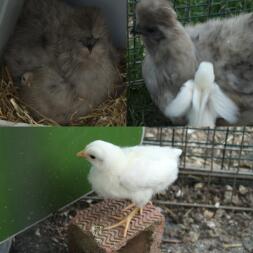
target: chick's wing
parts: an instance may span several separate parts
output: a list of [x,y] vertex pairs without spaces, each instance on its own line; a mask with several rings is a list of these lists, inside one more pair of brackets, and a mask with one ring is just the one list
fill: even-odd
[[176,180],[178,173],[178,158],[181,154],[181,150],[177,149],[168,148],[152,147],[136,147],[131,150],[127,150],[128,164],[124,172],[120,177],[121,185],[127,189],[136,191],[144,189],[151,189],[155,192],[162,190],[168,186]]

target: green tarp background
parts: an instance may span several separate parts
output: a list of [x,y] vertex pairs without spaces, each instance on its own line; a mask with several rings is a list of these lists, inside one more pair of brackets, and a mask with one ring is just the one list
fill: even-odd
[[45,217],[51,213],[80,197],[91,189],[86,178],[90,165],[85,160],[75,157],[76,153],[82,149],[90,142],[97,139],[100,139],[124,146],[140,144],[142,133],[142,128],[83,128],[69,127],[67,128],[0,128],[0,242],[15,234],[28,226]]

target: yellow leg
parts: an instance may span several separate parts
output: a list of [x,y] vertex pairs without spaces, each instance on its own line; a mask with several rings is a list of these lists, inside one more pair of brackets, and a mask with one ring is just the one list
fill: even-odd
[[[124,212],[129,210],[130,209],[131,209],[136,206],[133,202],[132,204],[129,205],[123,209],[121,210]],[[110,217],[115,218],[113,219],[117,220],[121,221],[123,218],[124,220],[124,218],[113,215],[113,216]]]
[[128,210],[131,209],[136,206],[133,202],[132,204],[129,205],[122,210],[123,212]]
[[120,217],[113,215],[111,217],[116,220],[121,221],[123,219],[122,216]]
[[111,226],[105,228],[108,229],[112,229],[122,225],[125,227],[124,232],[124,237],[128,236],[127,235],[127,232],[129,228],[130,223],[133,218],[138,212],[140,209],[141,208],[136,208],[132,211],[131,211],[129,215],[119,222]]
[[[133,208],[134,207],[136,207],[136,204],[133,203],[129,205],[122,210],[123,212]],[[143,213],[143,208],[140,208],[140,215],[144,214]],[[151,204],[152,204],[152,203],[151,202]]]
[[[134,208],[132,207],[136,207],[137,206],[133,203],[129,205],[122,210],[124,212],[128,210]],[[114,216],[110,216],[116,220],[121,221],[123,218],[124,220],[124,218],[116,216],[112,215]],[[143,213],[143,208],[140,208],[140,215],[144,214]]]
[[[143,213],[143,209],[145,208],[140,208],[140,215],[144,214]],[[150,201],[147,203],[152,205],[152,202]]]

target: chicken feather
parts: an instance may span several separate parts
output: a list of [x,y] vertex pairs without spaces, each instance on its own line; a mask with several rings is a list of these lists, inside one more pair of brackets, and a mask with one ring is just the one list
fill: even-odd
[[[211,106],[220,115],[225,119],[228,119],[228,123],[235,122],[236,118],[232,111],[235,111],[235,106],[228,99],[233,100],[240,112],[236,124],[253,124],[253,70],[253,49],[252,45],[253,41],[253,13],[237,15],[239,16],[223,19],[214,19],[201,24],[182,26],[168,0],[141,0],[137,5],[136,11],[137,19],[135,30],[135,34],[140,34],[143,40],[146,52],[142,67],[142,71],[146,86],[154,102],[164,114],[175,122],[174,116],[185,114],[186,109],[189,104],[189,96],[191,96],[191,86],[185,85],[186,82],[193,79],[197,68],[202,61],[213,62],[216,76],[216,80],[220,88],[220,91],[216,85],[215,99],[208,99],[208,93],[202,97],[198,98],[198,92],[194,94],[194,101],[196,108],[200,108],[198,102],[200,98],[203,101],[202,106],[206,103],[219,103]],[[215,125],[210,118],[215,112],[211,109],[207,109],[205,115],[199,115],[207,125]],[[197,116],[193,122],[199,121]],[[222,105],[222,99],[227,97]],[[227,106],[231,109],[224,111]],[[182,109],[179,103],[180,100],[182,104]],[[185,99],[183,95],[188,95]]]
[[169,105],[166,109],[166,115],[169,117],[181,117],[185,115],[187,116],[190,125],[196,127],[214,127],[218,117],[223,118],[230,123],[236,123],[238,116],[238,109],[235,103],[227,96],[223,93],[219,86],[215,83],[215,79],[213,67],[211,63],[206,62],[202,62],[199,67],[195,75],[195,79],[187,81],[180,90],[178,95],[176,97]]
[[[66,4],[64,1],[56,0],[26,0],[20,17],[15,30],[6,47],[5,58],[6,62],[15,81],[15,85],[18,89],[20,97],[27,105],[33,109],[31,112],[35,118],[41,119],[41,114],[61,124],[68,124],[91,112],[93,110],[107,99],[115,96],[120,89],[121,77],[118,69],[118,65],[120,58],[116,49],[113,45],[106,21],[101,10],[94,7],[83,7],[75,8]],[[31,76],[28,88],[25,82],[20,81],[27,75]]]

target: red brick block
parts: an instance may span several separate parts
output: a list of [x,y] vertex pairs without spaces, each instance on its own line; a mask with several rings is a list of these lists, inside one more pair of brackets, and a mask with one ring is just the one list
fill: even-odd
[[68,232],[69,240],[69,247],[70,253],[160,253],[160,245],[162,238],[164,228],[165,220],[159,209],[151,204],[148,204],[144,209],[142,215],[139,214],[135,216],[131,222],[126,239],[123,235],[124,228],[122,226],[109,230],[104,228],[116,223],[115,216],[120,217],[125,217],[131,210],[123,211],[124,208],[129,205],[129,201],[106,200],[90,207],[89,208],[79,212],[71,222]]

